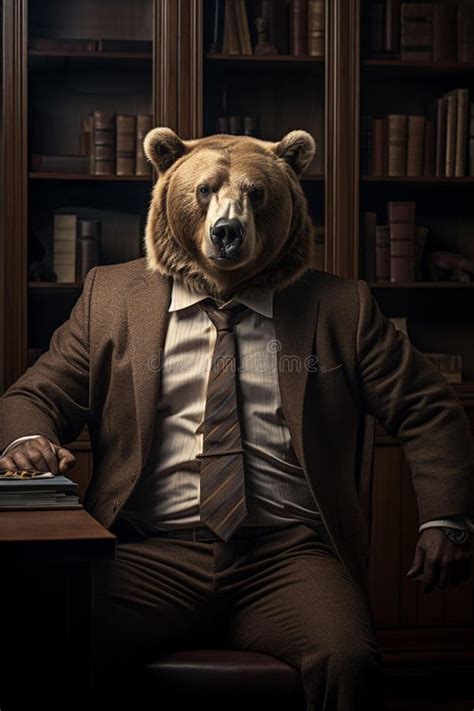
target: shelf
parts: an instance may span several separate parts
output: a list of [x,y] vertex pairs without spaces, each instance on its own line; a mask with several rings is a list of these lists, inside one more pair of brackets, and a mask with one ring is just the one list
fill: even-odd
[[152,177],[135,175],[126,176],[116,175],[98,175],[75,173],[51,173],[29,172],[29,178],[35,180],[61,180],[104,181],[152,182]]
[[365,183],[395,183],[402,184],[435,185],[452,186],[467,185],[474,186],[474,176],[454,177],[422,176],[362,176],[361,181]]
[[30,291],[39,290],[50,290],[61,291],[78,289],[82,289],[84,283],[80,282],[69,283],[59,282],[41,282],[29,281],[28,284],[28,288]]
[[296,56],[292,55],[280,55],[276,54],[270,55],[234,55],[218,53],[209,53],[205,56],[210,60],[216,61],[251,62],[284,63],[307,63],[324,64],[325,60],[324,58],[305,55]]
[[460,283],[462,282],[438,281],[399,281],[395,282],[387,281],[376,281],[369,284],[371,288],[380,289],[462,289],[470,289],[474,288],[474,282]]
[[82,51],[46,50],[42,50],[30,49],[28,53],[30,57],[43,57],[73,59],[77,58],[96,59],[102,59],[106,60],[111,59],[122,59],[151,60],[153,56],[153,53],[135,52],[128,52],[122,51],[118,52],[106,51],[102,52]]
[[434,77],[441,75],[462,74],[467,75],[474,74],[474,63],[444,62],[423,62],[405,61],[397,59],[367,59],[362,62],[362,67],[370,72],[379,73],[390,73],[410,75],[431,75]]

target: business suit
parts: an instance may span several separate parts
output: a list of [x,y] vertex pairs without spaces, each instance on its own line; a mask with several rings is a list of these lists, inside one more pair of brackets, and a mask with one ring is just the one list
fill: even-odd
[[[354,478],[357,426],[362,409],[374,414],[391,435],[398,437],[412,470],[420,521],[473,512],[472,448],[467,418],[444,379],[392,324],[381,316],[366,283],[340,279],[321,272],[310,272],[291,286],[275,294],[275,330],[282,349],[278,352],[280,388],[285,417],[290,429],[293,445],[343,568],[361,591],[365,589],[368,552],[366,525],[358,501]],[[84,502],[87,509],[106,526],[110,528],[134,487],[148,457],[160,380],[160,355],[165,337],[171,281],[147,270],[145,259],[126,264],[95,269],[88,274],[82,296],[68,321],[54,335],[50,349],[6,394],[0,403],[3,445],[22,434],[42,434],[55,443],[72,441],[88,422],[94,454],[94,476]]]

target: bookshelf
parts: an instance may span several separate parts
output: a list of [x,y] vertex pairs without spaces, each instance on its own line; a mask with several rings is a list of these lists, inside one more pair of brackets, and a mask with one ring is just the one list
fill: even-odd
[[[3,173],[11,178],[5,181],[3,227],[5,236],[2,279],[4,357],[0,374],[2,391],[27,369],[30,349],[46,349],[53,330],[66,319],[82,288],[81,282],[57,283],[29,278],[28,265],[32,231],[52,233],[51,216],[59,207],[126,212],[140,217],[135,234],[109,243],[109,261],[131,259],[129,247],[138,247],[153,180],[144,176],[95,175],[33,169],[31,162],[33,152],[77,152],[77,118],[101,108],[123,113],[151,113],[154,125],[171,126],[183,139],[215,134],[220,116],[256,116],[259,137],[275,141],[294,128],[307,129],[319,145],[316,159],[302,180],[311,215],[320,235],[319,267],[346,278],[364,278],[364,213],[374,211],[380,224],[385,220],[388,201],[416,201],[416,221],[428,228],[427,244],[435,236],[443,248],[461,248],[474,226],[473,177],[371,175],[361,160],[364,116],[425,112],[425,106],[453,88],[465,87],[474,92],[474,62],[401,60],[398,55],[370,52],[368,19],[372,0],[326,0],[324,56],[292,55],[288,46],[278,54],[230,55],[214,48],[214,2],[197,0],[4,0],[3,29],[4,55],[4,111]],[[389,656],[405,661],[426,661],[429,646],[440,645],[454,657],[472,646],[474,600],[470,588],[435,592],[429,599],[404,578],[416,538],[416,512],[409,476],[397,443],[379,428],[376,443],[373,540],[371,566],[371,596],[380,641]],[[382,311],[389,317],[406,316],[410,337],[421,351],[461,353],[463,362],[463,382],[452,385],[464,404],[474,430],[474,283],[433,280],[388,281],[374,278],[369,281]],[[45,36],[114,41],[121,39],[152,42],[146,51],[34,49],[29,41],[38,22]],[[90,445],[85,431],[73,446],[82,487],[86,487],[91,467]],[[255,3],[247,2],[249,26],[253,48],[255,44]],[[102,105],[96,97],[107,87]],[[279,7],[289,6],[287,0],[278,0]]]

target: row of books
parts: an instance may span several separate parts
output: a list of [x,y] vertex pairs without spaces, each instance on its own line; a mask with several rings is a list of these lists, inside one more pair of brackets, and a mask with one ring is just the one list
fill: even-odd
[[252,116],[218,116],[216,122],[216,132],[233,135],[244,135],[256,137],[259,137],[259,122],[258,117]]
[[129,115],[103,111],[94,111],[88,118],[82,122],[82,152],[90,157],[90,173],[97,175],[135,175],[152,176],[151,166],[144,153],[143,142],[146,135],[151,129],[153,121],[152,116],[147,114]]
[[407,61],[462,62],[474,62],[474,6],[465,2],[457,3],[435,2],[402,2],[398,0],[374,0],[370,5],[370,50],[373,55],[391,55]]
[[51,472],[34,474],[27,470],[9,471],[0,469],[0,510],[51,509],[74,509],[81,508],[79,497],[76,492],[78,485],[65,476],[59,475],[53,476]]
[[325,51],[325,0],[262,0],[258,5],[252,3],[246,4],[245,0],[214,0],[213,29],[213,37],[210,49],[211,53],[222,53],[232,55],[264,55],[279,54],[301,56],[324,57]]
[[376,176],[426,176],[453,177],[474,176],[474,103],[469,103],[469,93],[467,89],[456,89],[445,94],[437,100],[436,115],[431,118],[420,115],[391,114],[383,118],[363,117],[361,124],[361,169],[364,174]]
[[100,263],[100,247],[101,225],[100,221],[80,219],[74,214],[54,214],[53,252],[53,269],[57,282],[64,283],[83,282],[88,271]]
[[412,201],[401,202],[391,201],[387,205],[387,212],[388,224],[378,225],[376,213],[366,211],[363,215],[363,261],[365,280],[370,281],[414,281],[421,279],[420,266],[428,231],[426,227],[416,225],[415,219],[416,211],[416,204]]

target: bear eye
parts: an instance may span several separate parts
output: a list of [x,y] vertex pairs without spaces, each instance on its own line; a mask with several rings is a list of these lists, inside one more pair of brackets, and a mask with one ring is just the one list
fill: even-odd
[[211,191],[210,187],[207,185],[203,184],[198,187],[198,193],[203,196],[208,196]]
[[259,187],[255,188],[254,188],[249,191],[249,196],[252,201],[260,200],[263,196],[264,192],[263,188]]

